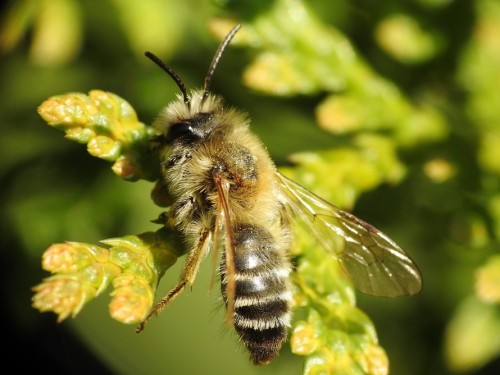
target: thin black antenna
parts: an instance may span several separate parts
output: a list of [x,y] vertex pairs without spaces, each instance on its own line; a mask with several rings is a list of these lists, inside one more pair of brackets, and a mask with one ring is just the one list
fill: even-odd
[[167,73],[175,82],[179,88],[184,98],[184,102],[189,110],[190,106],[190,99],[187,93],[187,91],[184,83],[176,73],[158,57],[150,52],[145,52],[145,56],[149,58]]
[[221,57],[225,49],[241,26],[240,24],[234,26],[225,38],[218,48],[210,65],[209,69],[205,78],[204,87],[204,91],[202,99],[202,103],[209,94],[209,88],[213,75]]

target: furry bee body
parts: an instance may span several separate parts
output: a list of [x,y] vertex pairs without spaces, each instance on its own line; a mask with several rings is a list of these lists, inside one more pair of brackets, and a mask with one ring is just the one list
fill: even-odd
[[361,292],[381,296],[415,295],[422,289],[422,280],[418,268],[402,249],[387,236],[371,225],[325,201],[279,173],[266,150],[257,137],[250,132],[248,119],[242,112],[224,106],[222,98],[209,93],[209,84],[223,51],[238,30],[239,25],[231,30],[217,50],[205,79],[204,89],[188,94],[183,82],[172,69],[150,52],[145,54],[167,72],[176,83],[182,94],[161,112],[155,124],[159,134],[157,151],[160,162],[161,176],[156,188],[156,203],[169,206],[164,225],[183,238],[187,249],[187,257],[179,282],[157,304],[136,330],[141,332],[147,322],[161,311],[189,285],[193,284],[201,262],[210,251],[222,253],[220,265],[221,289],[226,308],[226,320],[233,326],[250,353],[251,360],[258,365],[270,362],[278,353],[286,338],[291,319],[290,307],[292,299],[289,277],[291,270],[288,254],[291,244],[290,222],[298,218],[309,226],[311,234],[326,251],[337,259],[352,282]]
[[[191,96],[191,106],[187,107],[181,98],[164,109],[157,120],[156,127],[165,136],[160,158],[163,162],[161,167],[162,180],[172,200],[168,216],[167,224],[182,235],[188,248],[195,248],[202,234],[215,231],[220,203],[220,196],[214,181],[217,175],[226,191],[231,227],[226,229],[232,238],[234,250],[234,270],[235,284],[233,321],[236,330],[251,354],[251,359],[257,364],[265,363],[276,355],[286,337],[286,330],[290,322],[290,310],[289,305],[291,298],[288,281],[290,266],[286,256],[289,245],[289,231],[281,216],[282,204],[276,198],[279,188],[276,178],[276,168],[262,144],[248,129],[248,122],[244,115],[233,109],[225,109],[220,98],[210,95],[203,100],[204,91],[194,91]],[[227,281],[226,256],[221,259],[220,270],[223,296],[227,306]]]

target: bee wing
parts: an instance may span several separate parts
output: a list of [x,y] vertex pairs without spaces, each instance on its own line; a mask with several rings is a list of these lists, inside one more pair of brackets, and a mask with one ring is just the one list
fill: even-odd
[[216,173],[213,177],[213,181],[217,190],[218,199],[217,206],[217,212],[214,237],[216,238],[214,246],[214,249],[218,249],[219,229],[222,225],[224,233],[225,270],[226,296],[227,301],[226,308],[226,321],[230,327],[233,323],[234,305],[235,301],[236,285],[235,255],[233,235],[233,225],[231,221],[231,215],[228,197],[229,184],[227,182],[221,175]]
[[374,227],[351,214],[329,203],[278,172],[284,202],[291,210],[296,219],[302,219],[310,228],[323,247],[331,254],[337,258],[356,288],[361,292],[377,296],[391,296],[412,295],[420,292],[422,285],[421,275],[416,265],[405,252],[386,235]]

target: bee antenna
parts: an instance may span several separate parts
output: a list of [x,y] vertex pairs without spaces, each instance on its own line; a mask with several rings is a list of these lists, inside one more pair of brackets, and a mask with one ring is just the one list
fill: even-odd
[[242,26],[239,24],[234,27],[231,30],[219,46],[210,65],[209,69],[205,78],[204,87],[204,91],[203,95],[202,102],[208,97],[209,93],[209,88],[213,75],[218,64],[227,46],[230,42],[236,33]]
[[169,75],[175,82],[179,88],[184,98],[184,102],[189,109],[190,107],[190,99],[187,93],[187,91],[184,83],[178,75],[174,71],[174,70],[167,65],[158,57],[151,52],[147,51],[144,55],[155,63]]

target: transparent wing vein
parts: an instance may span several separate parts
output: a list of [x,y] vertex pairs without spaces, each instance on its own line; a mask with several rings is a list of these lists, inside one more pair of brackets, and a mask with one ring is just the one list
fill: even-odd
[[278,173],[278,178],[281,184],[284,205],[289,207],[294,220],[302,221],[309,226],[310,230],[327,252],[336,257],[357,289],[365,293],[378,296],[391,296],[412,295],[420,292],[422,285],[421,275],[416,265],[406,253],[386,235],[372,226],[353,215],[327,202],[288,178]]

